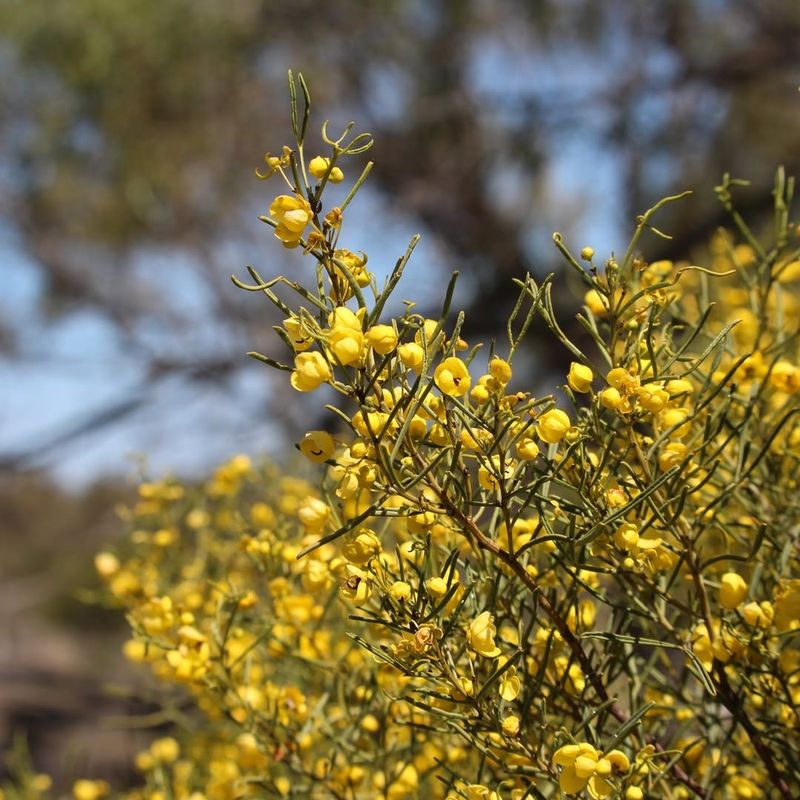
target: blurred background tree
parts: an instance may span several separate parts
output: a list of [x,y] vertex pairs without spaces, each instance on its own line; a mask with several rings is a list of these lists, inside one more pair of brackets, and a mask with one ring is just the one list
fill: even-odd
[[[462,301],[476,301],[472,329],[493,330],[506,311],[511,275],[551,268],[553,229],[589,240],[601,254],[620,244],[636,214],[661,195],[691,186],[702,190],[692,202],[675,205],[666,226],[676,238],[652,245],[652,256],[686,255],[724,220],[710,191],[724,170],[754,181],[744,201],[755,210],[768,208],[771,176],[776,163],[797,166],[796,57],[800,43],[800,6],[793,0],[658,0],[646,3],[581,0],[407,0],[274,3],[255,0],[72,0],[68,3],[6,0],[0,5],[0,56],[7,79],[0,88],[0,198],[7,248],[16,251],[4,267],[8,292],[2,321],[6,376],[19,364],[32,382],[47,374],[60,403],[45,403],[35,425],[22,423],[5,442],[5,468],[62,460],[89,474],[114,450],[185,449],[178,466],[190,467],[252,439],[253,420],[274,440],[275,428],[260,423],[298,406],[270,395],[258,366],[242,358],[243,349],[272,345],[266,306],[237,292],[225,279],[250,261],[270,272],[267,232],[254,218],[264,211],[271,191],[250,178],[264,151],[278,149],[286,138],[285,67],[304,70],[323,116],[351,116],[377,136],[370,202],[390,205],[399,231],[375,231],[368,202],[362,201],[363,239],[351,245],[383,254],[375,269],[389,269],[407,231],[433,231],[415,269],[434,287],[445,269],[458,268],[466,275]],[[237,397],[237,413],[220,412],[223,397]],[[78,438],[94,455],[74,456]]]
[[[277,151],[288,138],[285,68],[302,69],[313,91],[316,119],[354,120],[377,137],[370,185],[351,212],[349,248],[369,251],[377,273],[388,271],[414,231],[423,231],[424,243],[413,264],[415,295],[437,299],[447,272],[457,268],[464,274],[459,301],[468,308],[468,334],[493,330],[508,311],[511,275],[555,269],[550,235],[558,228],[578,246],[591,243],[602,257],[623,245],[636,214],[661,196],[690,187],[700,190],[689,202],[671,205],[661,223],[675,238],[646,244],[649,258],[688,256],[725,220],[711,191],[725,170],[753,181],[739,203],[750,216],[769,213],[772,173],[779,162],[798,172],[797,56],[800,51],[800,5],[794,0],[406,0],[277,3],[270,0],[0,0],[0,269],[3,281],[0,296],[0,467],[5,477],[2,514],[20,498],[20,472],[50,468],[61,485],[34,476],[23,494],[49,513],[31,516],[10,535],[14,548],[63,536],[86,563],[97,541],[66,507],[85,508],[86,498],[63,493],[62,485],[80,490],[102,475],[124,472],[127,451],[143,453],[156,465],[197,472],[236,449],[282,451],[302,424],[302,402],[269,385],[266,371],[242,355],[248,348],[275,352],[267,305],[236,290],[226,278],[249,262],[267,274],[276,272],[275,258],[291,259],[301,274],[310,267],[294,252],[282,256],[259,221],[275,191],[252,178],[265,150]],[[63,562],[22,556],[16,580],[60,570]],[[538,374],[557,367],[558,353],[532,353]],[[122,488],[90,496],[102,517]],[[378,209],[397,223],[389,229],[373,225]],[[60,534],[51,525],[56,513],[64,521]]]

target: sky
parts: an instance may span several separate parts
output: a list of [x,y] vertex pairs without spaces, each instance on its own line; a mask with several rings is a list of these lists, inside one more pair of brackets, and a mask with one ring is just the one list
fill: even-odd
[[[224,341],[225,333],[203,322],[209,299],[201,286],[181,283],[180,308],[197,320],[185,342],[169,340],[169,345],[200,348],[231,347],[241,352],[242,366],[227,382],[202,386],[167,380],[124,423],[105,427],[43,454],[31,463],[49,468],[63,485],[77,490],[104,476],[136,474],[144,460],[155,474],[171,470],[184,475],[201,474],[214,463],[237,451],[278,455],[286,449],[285,434],[263,413],[270,400],[270,387],[261,364],[246,359],[246,342]],[[0,228],[0,317],[17,331],[26,358],[0,357],[0,458],[8,457],[90,417],[98,409],[136,399],[147,376],[141,359],[123,349],[112,324],[97,312],[78,311],[51,320],[42,313],[43,270],[26,255],[15,231],[6,225]],[[530,208],[531,233],[526,243],[534,273],[538,264],[551,264],[552,243],[548,231],[558,229],[570,233],[575,250],[590,243],[602,257],[619,248],[628,236],[619,214],[624,188],[619,183],[619,154],[598,144],[591,131],[604,120],[590,119],[575,125],[553,146],[544,177],[546,204]],[[526,52],[505,36],[502,41],[486,41],[471,54],[471,77],[476,93],[503,108],[503,101],[525,96],[532,82],[555,102],[576,104],[602,90],[603,73],[588,55],[572,47],[547,59]],[[416,231],[423,235],[398,294],[426,305],[440,297],[452,265],[434,232],[423,230],[367,185],[351,207],[346,228],[353,240],[344,245],[373,254],[369,265],[382,280]],[[144,276],[166,272],[177,282],[182,270],[191,275],[192,265],[185,253],[149,250],[138,252],[135,267]],[[390,72],[376,73],[374,91],[384,115],[402,115],[404,98],[402,81]],[[499,164],[493,175],[497,197],[514,206],[531,194],[515,172]],[[219,291],[235,291],[228,280],[231,271],[243,276],[251,256],[233,248],[230,272],[217,275]],[[257,228],[257,215],[264,212],[250,185],[241,189],[248,199],[239,212]],[[156,319],[141,333],[157,346],[168,341]],[[607,53],[610,69],[629,52],[629,43],[619,41]],[[648,61],[651,70],[669,71],[674,66],[656,53]],[[645,108],[642,124],[657,124],[659,108]],[[455,300],[466,299],[474,287],[465,279]],[[269,228],[259,231],[265,250],[272,245]],[[393,219],[393,224],[376,226],[374,219]]]

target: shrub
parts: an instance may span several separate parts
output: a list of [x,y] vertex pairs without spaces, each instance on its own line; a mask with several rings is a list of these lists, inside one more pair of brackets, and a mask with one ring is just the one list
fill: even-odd
[[[128,658],[148,663],[159,680],[184,686],[169,709],[177,729],[137,758],[145,783],[128,797],[232,800],[239,797],[436,798],[748,798],[800,796],[800,676],[797,471],[800,455],[798,337],[800,319],[798,231],[788,221],[794,183],[777,173],[774,227],[758,238],[734,210],[732,194],[740,182],[726,178],[716,191],[732,216],[732,229],[713,238],[708,267],[642,259],[639,244],[666,199],[641,216],[625,254],[599,262],[590,247],[576,258],[558,233],[553,242],[585,287],[581,339],[567,337],[553,311],[554,278],[520,277],[505,336],[487,347],[462,340],[463,314],[450,315],[455,275],[437,318],[423,318],[411,303],[393,317],[387,311],[417,238],[380,288],[364,257],[337,246],[349,205],[370,170],[369,164],[338,207],[325,206],[327,185],[350,177],[347,160],[372,145],[368,134],[322,135],[327,155],[305,154],[310,102],[304,81],[290,78],[294,140],[258,174],[279,184],[265,221],[285,247],[300,247],[317,265],[312,287],[285,276],[235,283],[270,300],[286,318],[276,330],[289,352],[289,363],[253,353],[303,392],[318,391],[334,425],[306,433],[298,450],[317,467],[307,482],[237,456],[195,489],[170,480],[142,485],[123,551],[98,555],[97,567],[131,622]],[[574,361],[556,394],[533,396],[514,360],[533,324],[542,325]],[[92,800],[107,788],[89,781],[76,788],[77,800]]]

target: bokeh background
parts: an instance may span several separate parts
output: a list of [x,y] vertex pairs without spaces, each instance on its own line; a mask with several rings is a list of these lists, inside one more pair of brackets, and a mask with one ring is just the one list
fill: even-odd
[[[375,135],[375,170],[346,220],[349,248],[367,251],[378,275],[389,270],[415,231],[424,237],[400,294],[434,306],[452,269],[462,272],[458,301],[468,312],[467,338],[493,333],[510,308],[513,276],[529,269],[539,276],[560,268],[550,240],[558,229],[578,248],[591,244],[601,256],[623,249],[636,215],[663,195],[693,187],[695,196],[668,209],[660,223],[674,238],[644,243],[649,259],[692,255],[725,220],[712,190],[726,171],[751,181],[738,204],[751,218],[769,214],[773,171],[779,163],[795,174],[800,166],[800,4],[795,0],[338,0],[0,0],[0,750],[9,749],[15,730],[24,734],[37,767],[63,775],[122,775],[139,736],[121,717],[148,713],[147,687],[121,691],[132,680],[117,654],[124,634],[117,616],[86,603],[93,586],[91,554],[121,531],[114,508],[131,496],[132,477],[170,470],[192,478],[235,451],[281,455],[307,424],[308,407],[244,352],[253,349],[280,355],[273,314],[261,297],[237,291],[228,278],[251,264],[265,274],[310,269],[300,257],[282,250],[259,220],[275,191],[253,177],[264,153],[289,141],[285,70],[302,70],[313,92],[315,123],[331,117],[333,127],[352,119]],[[559,368],[559,355],[534,343],[527,362],[532,384]],[[564,294],[567,312],[578,303]]]

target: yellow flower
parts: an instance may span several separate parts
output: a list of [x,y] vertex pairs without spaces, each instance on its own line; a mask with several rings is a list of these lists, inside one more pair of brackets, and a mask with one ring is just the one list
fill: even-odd
[[623,523],[616,531],[613,538],[619,548],[630,551],[635,549],[638,545],[639,539],[638,527],[632,523]]
[[748,625],[765,629],[771,625],[774,615],[774,610],[772,604],[768,601],[763,601],[760,603],[754,601],[746,605],[741,611],[743,618]]
[[779,360],[774,366],[770,374],[769,379],[771,385],[779,390],[788,394],[793,394],[800,391],[800,369],[789,362],[785,360]]
[[614,787],[606,778],[629,772],[630,762],[625,754],[615,749],[601,756],[591,744],[583,742],[563,746],[554,754],[552,764],[562,768],[559,778],[559,786],[565,794],[577,794],[587,788],[591,797],[596,799],[608,797],[614,791]]
[[738,574],[734,572],[728,572],[723,575],[720,582],[720,589],[719,598],[720,604],[724,609],[732,610],[738,607],[743,601],[747,594],[748,586],[744,579]]
[[444,578],[436,576],[429,579],[425,582],[425,586],[428,592],[435,598],[443,597],[447,591],[447,582]]
[[322,463],[329,459],[333,456],[335,449],[335,444],[331,435],[325,431],[317,430],[307,432],[299,444],[300,452],[307,458],[315,463]]
[[107,552],[101,552],[96,555],[94,560],[95,568],[100,577],[108,579],[119,571],[120,565],[118,558],[111,553]]
[[298,354],[295,359],[295,369],[292,373],[290,380],[292,387],[301,392],[308,392],[313,391],[332,377],[330,366],[321,353],[316,351]]
[[491,658],[497,657],[501,651],[496,646],[494,639],[496,632],[495,624],[493,624],[494,618],[488,611],[484,611],[474,620],[469,625],[467,629],[467,637],[470,647],[478,653],[483,656]]
[[521,681],[516,672],[516,667],[511,667],[503,673],[500,679],[499,691],[502,698],[509,702],[513,701],[519,695],[521,688]]
[[370,327],[366,334],[366,338],[370,346],[380,355],[386,355],[392,352],[396,348],[398,341],[398,336],[396,331],[392,325],[381,324]]
[[620,392],[616,388],[608,387],[600,392],[598,396],[599,402],[606,408],[612,410],[620,410],[623,406],[623,398]]
[[490,359],[489,370],[492,377],[500,384],[504,386],[510,382],[512,375],[511,366],[504,360],[498,357]]
[[355,253],[347,249],[338,249],[334,251],[335,267],[343,282],[340,290],[346,299],[352,296],[352,289],[344,276],[342,266],[347,269],[355,280],[357,285],[362,288],[368,287],[372,279],[372,274],[366,268],[367,260],[367,256],[364,252]]
[[330,510],[327,504],[317,498],[311,497],[306,497],[301,503],[297,512],[298,517],[303,526],[314,532],[321,530],[326,524],[330,514]]
[[800,628],[800,578],[782,582],[775,593],[774,616],[774,622],[779,631],[783,631],[793,628]]
[[417,791],[419,779],[416,768],[410,764],[402,766],[399,763],[396,768],[397,775],[393,780],[386,793],[387,800],[406,800],[406,798],[411,798],[417,795]]
[[306,329],[300,318],[296,317],[291,317],[283,320],[283,326],[288,335],[295,352],[303,352],[309,349],[314,343],[313,339]]
[[342,306],[335,309],[329,316],[329,329],[326,333],[326,340],[329,350],[342,365],[347,366],[358,363],[361,357],[364,343],[364,336],[361,325],[361,321],[355,313],[346,307]]
[[607,374],[606,378],[610,386],[616,389],[623,395],[632,395],[636,393],[640,386],[640,379],[623,368],[619,367],[611,369]]
[[669,401],[670,397],[669,393],[664,389],[652,383],[640,387],[637,391],[637,397],[639,404],[652,414],[658,414],[663,410]]
[[155,761],[165,763],[171,763],[177,760],[180,754],[180,746],[176,739],[169,737],[163,737],[153,741],[150,746],[150,753]]
[[357,567],[348,564],[347,569],[349,577],[345,581],[340,588],[340,592],[343,597],[357,607],[366,603],[371,595],[371,584],[370,575]]
[[412,588],[406,581],[395,581],[389,588],[390,595],[396,600],[402,602],[406,602],[411,598]]
[[82,779],[75,782],[72,789],[75,800],[97,800],[107,794],[110,788],[107,782],[102,780],[92,780]]
[[481,784],[470,784],[459,786],[467,800],[501,800],[498,793]]
[[565,412],[559,409],[551,409],[540,416],[537,421],[537,433],[540,439],[550,444],[554,444],[560,442],[570,430],[571,425],[569,417]]
[[501,720],[501,727],[504,734],[511,737],[518,736],[520,729],[520,721],[518,717],[512,714],[505,717]]
[[[308,165],[308,170],[311,175],[319,180],[323,178],[330,168],[330,159],[322,156],[317,156],[312,158]],[[342,181],[344,177],[342,170],[335,165],[330,171],[328,179],[331,183],[338,183]]]
[[277,223],[275,230],[275,236],[283,243],[285,247],[292,248],[298,245],[306,227],[312,220],[312,210],[307,200],[298,196],[286,195],[279,195],[270,205],[269,214]]
[[687,435],[690,430],[690,426],[687,422],[694,416],[689,409],[681,407],[682,408],[668,408],[659,414],[658,420],[661,430],[666,430],[671,429],[669,434],[671,438],[681,438]]
[[516,456],[522,460],[529,461],[535,460],[538,456],[540,452],[539,447],[533,438],[523,437],[516,443]]
[[693,385],[688,379],[673,379],[666,382],[666,390],[672,399],[680,395],[692,393],[693,389]]
[[664,471],[680,464],[686,457],[689,449],[683,444],[679,442],[670,442],[658,456],[659,467]]
[[415,342],[421,346],[425,346],[431,352],[441,349],[445,342],[445,337],[444,333],[441,329],[436,333],[439,324],[437,320],[429,319],[425,319],[421,328],[416,331],[415,338]]
[[[51,776],[46,773],[36,773],[31,778],[31,786],[36,792],[43,793],[47,792],[52,788],[53,782]],[[5,795],[2,789],[0,789],[0,800],[5,800]]]
[[405,367],[418,371],[421,369],[424,359],[424,349],[417,343],[410,342],[402,345],[398,348],[398,356]]
[[607,299],[600,294],[597,290],[591,289],[585,294],[584,299],[585,304],[593,315],[599,318],[604,318],[608,313],[609,309]]
[[580,255],[583,260],[587,261],[591,261],[594,256],[595,251],[591,246],[586,246],[582,248]]
[[438,365],[434,373],[434,382],[443,394],[454,396],[463,396],[469,390],[471,379],[465,364],[458,357],[448,357]]
[[573,391],[581,393],[586,393],[590,391],[593,379],[593,372],[588,366],[580,364],[576,362],[571,362],[567,380],[568,384]]
[[380,540],[375,532],[367,528],[362,528],[345,544],[342,551],[344,556],[347,560],[360,566],[364,565],[372,558],[381,552],[381,545]]
[[743,776],[734,774],[730,776],[728,783],[728,788],[731,792],[730,797],[740,800],[759,800],[764,797],[762,786]]

